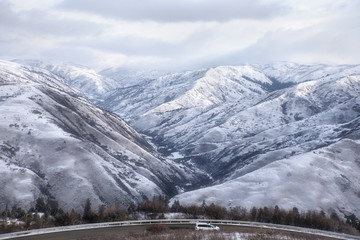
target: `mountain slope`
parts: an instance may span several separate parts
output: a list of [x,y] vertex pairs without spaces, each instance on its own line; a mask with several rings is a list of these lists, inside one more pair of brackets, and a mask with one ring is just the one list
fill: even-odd
[[160,157],[145,140],[120,118],[113,114],[103,111],[77,95],[75,91],[63,84],[64,80],[45,70],[23,66],[15,63],[0,61],[0,109],[1,113],[0,124],[0,183],[4,187],[0,189],[0,207],[4,208],[6,204],[28,207],[40,196],[50,197],[59,201],[61,207],[68,210],[72,208],[81,209],[86,199],[90,198],[95,208],[102,204],[117,202],[126,205],[132,202],[141,200],[145,197],[151,197],[155,194],[176,194],[179,189],[191,187],[191,182],[199,182],[202,178],[195,178],[194,172],[181,165]]
[[[224,163],[220,169],[228,168],[217,174],[216,179],[231,172],[230,168],[237,169],[232,162],[246,165],[252,156],[287,148],[290,152],[280,154],[284,155],[307,151],[313,147],[299,145],[306,142],[311,145],[315,142],[314,148],[327,144],[341,136],[342,131],[337,130],[337,125],[351,121],[359,116],[358,106],[360,66],[325,66],[321,65],[307,66],[292,64],[280,64],[271,66],[257,66],[219,67],[211,69],[168,75],[142,85],[114,90],[105,100],[102,106],[111,110],[124,117],[135,129],[152,137],[164,154],[179,153],[200,167],[209,171],[216,170],[212,164],[218,165]],[[316,139],[320,134],[324,135],[317,141]],[[291,144],[294,149],[290,149]]]
[[[141,85],[125,88],[120,88],[112,92],[104,101],[102,106],[115,112],[127,119],[138,130],[154,137],[154,141],[171,152],[174,146],[184,154],[187,146],[192,144],[203,135],[206,129],[214,128],[235,112],[239,111],[244,108],[259,101],[267,93],[260,87],[258,82],[266,84],[270,84],[270,80],[260,73],[247,68],[234,68],[221,68],[210,70],[189,71],[182,74],[174,74],[168,75]],[[248,80],[254,76],[258,77],[253,82]],[[223,72],[227,72],[228,76],[224,76]]]
[[119,67],[114,67],[112,68],[108,68],[103,70],[99,72],[99,74],[108,78],[115,79],[117,83],[118,83],[120,87],[130,87],[136,85],[138,85],[151,80],[156,79],[163,75],[165,75],[164,74],[158,71],[152,70],[143,70],[131,69]]
[[[271,187],[256,189],[256,184],[253,185],[255,194],[248,194],[248,200],[259,205],[269,205],[266,196],[273,186],[276,190],[289,188],[283,174],[289,167],[294,171],[301,170],[301,164],[279,164],[289,158],[299,160],[306,155],[305,170],[309,171],[319,157],[324,162],[328,154],[317,155],[311,153],[318,149],[331,151],[347,144],[354,146],[346,151],[350,153],[349,158],[345,155],[340,156],[354,167],[357,163],[356,150],[360,136],[360,65],[341,65],[337,66],[319,65],[302,65],[290,63],[280,63],[272,65],[225,66],[176,74],[167,75],[138,86],[117,89],[111,92],[103,102],[103,106],[125,117],[130,124],[140,132],[152,137],[152,141],[158,145],[161,152],[195,169],[200,169],[208,173],[213,179],[207,183],[212,187],[179,196],[180,199],[188,203],[205,199],[219,203],[225,203],[237,191],[234,182],[249,178],[256,179],[256,174],[265,175],[263,181]],[[306,208],[320,208],[328,212],[336,209],[343,212],[356,210],[357,196],[360,191],[357,178],[354,174],[356,167],[338,168],[339,163],[333,163],[330,158],[326,171],[321,172],[321,177],[313,177],[309,184],[314,184],[318,181],[331,182],[327,188],[325,184],[321,190],[325,196],[331,196],[332,189],[337,189],[337,195],[329,199],[330,204],[324,204],[325,198],[304,199],[309,192],[293,191],[288,207],[293,203]],[[339,176],[352,182],[350,186],[351,190],[349,194],[339,191],[341,184],[333,180]],[[267,177],[267,169],[274,165],[278,166],[281,178],[276,175]],[[344,208],[336,202],[347,198],[349,202],[348,208]],[[303,174],[295,179],[300,187],[306,180]],[[217,199],[211,198],[211,190],[224,189],[218,192]],[[270,203],[281,202],[281,193],[278,198],[274,194]],[[246,190],[245,182],[241,187]],[[239,200],[238,204],[245,204]],[[302,205],[300,199],[305,201]]]
[[287,209],[291,209],[295,206],[301,210],[305,211],[311,209],[330,213],[335,212],[340,216],[348,216],[353,213],[358,216],[360,213],[360,178],[359,174],[360,168],[360,141],[348,140],[342,140],[337,143],[333,144],[328,147],[318,149],[315,151],[302,154],[277,161],[257,170],[221,184],[181,194],[175,197],[172,201],[178,200],[183,204],[201,203],[204,199],[207,204],[214,203],[229,207],[242,206],[250,209],[254,206],[258,207],[271,206],[277,205],[282,208]]
[[60,63],[45,62],[38,60],[18,60],[13,60],[13,62],[22,64],[36,68],[45,69],[64,80],[66,84],[71,86],[84,96],[89,99],[96,101],[103,95],[109,91],[121,86],[119,82],[112,79],[99,74],[94,70],[86,67],[72,64],[64,63]]
[[[267,164],[272,161],[292,155],[306,152],[336,142],[340,139],[350,137],[359,138],[359,131],[360,75],[337,79],[310,81],[282,90],[277,91],[261,102],[231,117],[219,127],[227,130],[227,137],[233,140],[235,146],[226,146],[217,158],[227,163],[228,173],[233,169],[237,169],[230,176],[236,177]],[[226,171],[216,173],[223,178]],[[240,170],[244,164],[244,160],[247,166]]]
[[[120,87],[99,93],[94,101],[125,118],[129,124],[151,141],[151,145],[118,117],[95,107],[84,99],[77,97],[77,93],[86,94],[88,88],[84,85],[76,85],[71,76],[67,79],[41,68],[24,67],[16,64],[2,62],[1,109],[5,117],[0,121],[2,129],[1,163],[4,167],[4,201],[30,202],[33,196],[46,195],[61,199],[63,206],[72,200],[78,209],[84,201],[84,196],[90,196],[96,205],[116,201],[125,203],[158,193],[174,194],[198,188],[205,184],[209,187],[175,196],[183,203],[215,202],[229,207],[239,205],[247,207],[277,205],[286,208],[315,209],[346,214],[353,212],[358,214],[360,194],[358,171],[359,167],[360,113],[360,65],[302,65],[291,63],[281,63],[268,65],[227,66],[170,74],[157,78],[142,76],[136,81],[126,84],[126,76],[119,81]],[[155,146],[160,153],[176,159],[176,163],[160,157],[150,146]],[[66,83],[72,84],[76,91],[68,87]],[[71,187],[65,189],[58,187],[66,185]]]

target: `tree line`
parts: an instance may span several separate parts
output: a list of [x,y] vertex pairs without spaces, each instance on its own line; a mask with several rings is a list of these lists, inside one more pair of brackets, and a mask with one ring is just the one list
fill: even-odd
[[[360,223],[358,218],[353,213],[345,217],[345,221],[334,212],[330,215],[326,215],[324,211],[319,211],[309,210],[305,212],[299,210],[295,207],[289,210],[282,209],[277,206],[271,207],[255,207],[248,209],[241,207],[233,207],[229,209],[213,203],[208,205],[204,200],[200,205],[193,204],[189,205],[181,205],[179,201],[174,201],[170,207],[168,196],[160,195],[136,204],[132,203],[126,208],[117,204],[113,204],[106,206],[102,206],[98,209],[93,209],[91,203],[90,198],[86,200],[83,211],[79,212],[72,210],[67,212],[61,209],[56,201],[50,200],[45,201],[43,198],[38,198],[34,207],[26,211],[18,207],[6,208],[2,213],[3,220],[0,226],[0,233],[48,227],[72,225],[76,224],[132,220],[138,220],[140,215],[144,215],[148,218],[153,219],[160,219],[165,218],[165,214],[170,212],[175,213],[183,213],[185,218],[191,218],[196,219],[200,218],[245,221],[250,221],[288,225],[354,234],[359,234],[360,230]],[[9,223],[7,219],[17,219],[22,221],[21,225],[15,222]]]

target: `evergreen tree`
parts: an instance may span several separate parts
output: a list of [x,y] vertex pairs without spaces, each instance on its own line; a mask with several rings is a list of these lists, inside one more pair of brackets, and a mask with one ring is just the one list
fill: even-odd
[[55,200],[48,199],[47,205],[47,209],[49,206],[50,210],[50,214],[53,216],[57,215],[57,214],[59,210],[59,203]]
[[97,220],[97,215],[92,210],[91,206],[91,202],[89,198],[86,201],[84,208],[83,217],[82,216],[83,221],[93,223],[91,222],[96,222]]
[[271,221],[271,215],[270,211],[268,207],[264,207],[263,212],[263,221],[267,223],[270,223]]
[[177,200],[175,200],[171,207],[171,212],[180,212],[181,210],[181,206],[179,201]]
[[41,197],[39,197],[36,201],[35,210],[39,212],[45,212],[46,210],[46,205],[44,199]]
[[91,202],[89,198],[88,198],[86,201],[84,208],[83,216],[83,220],[87,222],[91,222],[90,221],[92,217],[92,215]]
[[136,207],[134,202],[131,202],[129,205],[128,209],[127,210],[129,214],[133,214],[136,210]]
[[279,208],[277,204],[274,209],[274,210],[272,218],[272,223],[279,224],[280,224],[281,220],[281,213]]
[[294,207],[293,206],[292,217],[292,225],[297,226],[301,225],[300,224],[300,214],[298,208]]
[[251,221],[257,221],[257,209],[255,206],[251,209],[250,213],[251,217]]
[[202,214],[205,214],[205,211],[207,207],[205,200],[204,199],[201,206],[201,210]]

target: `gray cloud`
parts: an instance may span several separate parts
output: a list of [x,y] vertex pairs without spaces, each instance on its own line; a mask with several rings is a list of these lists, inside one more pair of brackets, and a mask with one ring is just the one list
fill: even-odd
[[350,1],[344,1],[337,5],[328,7],[332,9],[327,13],[333,15],[327,20],[321,23],[298,29],[279,29],[267,32],[252,45],[242,50],[220,56],[216,56],[210,57],[201,61],[201,66],[234,65],[249,63],[266,63],[278,61],[290,61],[302,63],[318,63],[341,64],[360,64],[360,48],[357,46],[360,41],[360,1],[348,0]]
[[57,48],[59,44],[64,44],[71,39],[79,39],[100,34],[106,27],[106,26],[83,20],[78,20],[63,18],[59,18],[46,11],[38,10],[34,9],[25,11],[15,12],[12,8],[11,1],[0,1],[0,54],[1,56],[18,58],[25,57],[35,58],[45,56],[44,51],[51,46]]
[[[73,46],[69,46],[63,45],[65,46],[59,46],[58,48],[54,48],[46,50],[43,53],[44,56],[51,56],[48,58],[52,60],[56,60],[61,59],[61,61],[73,63],[77,63],[87,65],[91,65],[96,64],[96,59],[93,53],[87,49],[85,48]],[[54,59],[53,56],[57,57]]]
[[75,40],[68,43],[68,45],[74,45],[86,47],[90,49],[95,49],[109,53],[118,53],[133,56],[149,56],[170,57],[174,57],[178,58],[182,56],[188,56],[193,55],[197,52],[208,51],[213,47],[211,42],[216,36],[216,32],[211,29],[202,29],[195,32],[182,41],[174,43],[167,42],[156,39],[150,39],[138,36],[117,36],[115,37],[99,36],[93,39]]
[[45,11],[37,10],[33,10],[18,12],[13,11],[9,2],[5,1],[0,2],[0,28],[4,30],[1,35],[1,36],[19,33],[34,35],[43,35],[66,36],[96,35],[103,31],[104,25],[96,24],[88,21],[68,19],[60,19]]
[[[357,30],[354,32],[354,28],[340,24],[337,26],[334,24],[332,29],[326,29],[320,30],[317,28],[311,28],[299,30],[294,30],[271,32],[268,33],[251,46],[243,50],[211,60],[215,65],[234,65],[246,63],[265,63],[277,61],[290,61],[302,63],[319,63],[342,64],[356,64],[360,63],[360,48],[356,46],[360,39],[360,34]],[[338,26],[340,29],[343,25],[339,35],[339,30],[335,30]]]
[[82,20],[64,19],[59,19],[55,18],[49,14],[43,12],[43,11],[34,10],[25,13],[20,16],[21,26],[32,32],[32,33],[56,35],[61,36],[69,36],[73,37],[80,36],[95,35],[100,34],[105,26]]
[[[11,8],[11,4],[9,2],[5,1],[0,1],[0,29],[3,30],[3,29],[12,27],[18,25],[19,21],[17,18],[17,17],[13,12]],[[2,33],[4,33],[3,31]]]
[[[292,2],[291,8],[281,5],[283,1],[226,0],[222,1],[208,0],[188,0],[171,2],[166,0],[125,1],[65,0],[58,5],[48,8],[29,7],[18,11],[12,10],[12,0],[0,0],[0,56],[8,58],[50,58],[96,67],[108,64],[131,64],[141,66],[151,63],[154,68],[178,70],[221,65],[234,65],[244,63],[255,63],[279,61],[338,63],[360,63],[360,50],[357,46],[360,41],[360,1],[348,0],[340,2],[321,0],[315,5]],[[127,21],[115,21],[106,17],[114,18]],[[141,20],[152,20],[147,23]],[[78,11],[84,13],[77,15]]]
[[162,41],[133,36],[124,36],[120,37],[111,38],[97,37],[95,42],[95,39],[85,40],[73,41],[67,44],[82,46],[91,49],[95,49],[109,53],[117,53],[134,56],[150,56],[154,55],[161,56],[169,56],[174,54],[176,50],[176,46],[174,44],[168,43]]
[[130,1],[124,0],[119,0],[115,1],[111,0],[65,0],[58,6],[62,8],[95,13],[100,15],[113,17],[121,19],[138,21],[145,20],[150,20],[162,22],[195,21],[217,21],[221,22],[236,19],[266,19],[271,18],[288,13],[290,9],[288,6],[277,3],[270,3],[260,0],[224,0],[220,1],[214,0],[199,0],[195,1],[191,0],[176,1],[162,0],[134,0]]

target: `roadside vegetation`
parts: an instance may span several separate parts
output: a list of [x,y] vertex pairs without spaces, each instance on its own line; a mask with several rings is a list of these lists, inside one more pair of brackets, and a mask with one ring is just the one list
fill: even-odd
[[[43,198],[38,198],[34,207],[26,211],[16,206],[4,210],[0,219],[0,233],[5,233],[40,228],[88,223],[120,221],[144,219],[165,219],[170,213],[174,213],[170,218],[180,218],[203,219],[216,219],[259,222],[270,223],[303,227],[359,235],[360,233],[360,225],[359,220],[354,214],[350,214],[344,218],[340,217],[335,213],[327,215],[322,211],[313,211],[301,212],[295,207],[289,210],[281,209],[278,206],[246,209],[242,207],[235,207],[228,209],[212,203],[208,205],[205,201],[199,205],[183,205],[177,200],[169,207],[169,199],[165,196],[160,195],[142,202],[138,205],[132,204],[126,208],[114,204],[107,206],[102,206],[98,209],[93,209],[89,198],[84,204],[84,208],[82,212],[77,212],[73,210],[67,212],[62,210],[56,201],[50,200],[45,201]],[[161,224],[159,227],[161,231],[154,229],[147,231],[155,233],[163,232]]]
[[86,237],[79,240],[120,240],[124,239],[129,240],[241,240],[280,240],[278,239],[287,240],[334,240],[331,238],[320,236],[315,236],[307,234],[301,233],[290,233],[278,231],[269,231],[250,229],[244,231],[238,232],[200,232],[184,230],[168,230],[161,232],[128,233],[126,234],[116,234],[105,236],[98,236]]

